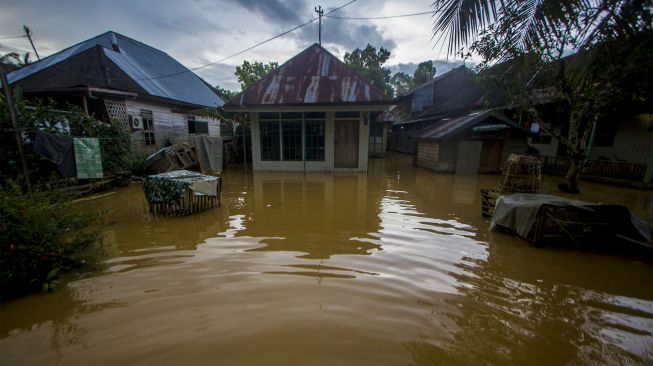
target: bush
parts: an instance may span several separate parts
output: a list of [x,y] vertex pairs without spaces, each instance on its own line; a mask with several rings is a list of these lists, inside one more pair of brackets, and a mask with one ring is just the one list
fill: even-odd
[[0,299],[6,299],[39,289],[53,290],[59,272],[71,269],[98,257],[100,250],[101,237],[98,232],[86,230],[90,225],[99,222],[99,214],[86,212],[77,207],[58,189],[50,190],[38,190],[30,195],[23,194],[19,186],[12,181],[0,185]]
[[145,167],[145,162],[147,155],[135,153],[134,154],[127,156],[123,165],[125,169],[129,170],[132,175],[140,176],[145,175],[146,170]]

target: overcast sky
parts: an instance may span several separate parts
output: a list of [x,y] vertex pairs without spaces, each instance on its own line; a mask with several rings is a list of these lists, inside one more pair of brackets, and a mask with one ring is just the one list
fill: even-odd
[[[28,40],[24,38],[5,39],[23,34],[23,23],[31,28],[36,47],[41,57],[47,56],[79,42],[110,30],[120,33],[166,52],[190,69],[222,59],[303,23],[315,17],[314,7],[320,5],[325,9],[325,13],[348,2],[348,0],[324,0],[317,2],[302,0],[205,0],[181,1],[177,0],[139,1],[130,0],[92,1],[0,0],[0,54],[15,51],[23,53],[31,50]],[[346,20],[323,18],[322,42],[324,47],[342,59],[344,53],[370,43],[377,47],[383,46],[392,52],[388,64],[394,72],[398,70],[412,72],[416,64],[425,60],[446,60],[446,55],[432,39],[432,19],[429,14],[405,18],[372,20]],[[244,60],[282,63],[318,40],[317,21],[286,35],[245,53],[212,66],[201,69],[195,72],[213,85],[218,85],[233,90],[240,90],[233,71]],[[342,17],[378,17],[430,11],[432,0],[358,0],[333,14]],[[451,62],[437,62],[437,75],[451,68]]]

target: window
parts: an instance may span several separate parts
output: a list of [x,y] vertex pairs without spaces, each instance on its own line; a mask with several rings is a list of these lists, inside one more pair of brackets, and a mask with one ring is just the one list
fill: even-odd
[[324,113],[304,113],[305,123],[305,156],[307,161],[325,161],[325,118]]
[[299,120],[282,120],[283,136],[282,140],[283,142],[283,161],[302,161],[302,119]]
[[151,111],[145,110],[141,110],[141,114],[143,125],[143,137],[146,145],[156,145],[155,137],[153,119],[153,115]]
[[305,157],[306,161],[325,161],[325,112],[287,112],[285,113],[259,113],[260,126],[261,160],[266,161],[302,161]]
[[261,156],[261,160],[268,161],[276,161],[280,160],[280,145],[279,120],[260,120],[260,134]]
[[595,129],[595,133],[594,146],[599,146],[608,147],[613,146],[615,137],[617,132],[618,124],[616,121],[601,121],[596,123]]
[[195,120],[195,116],[188,116],[188,130],[189,134],[208,135],[208,122],[204,121],[197,121]]

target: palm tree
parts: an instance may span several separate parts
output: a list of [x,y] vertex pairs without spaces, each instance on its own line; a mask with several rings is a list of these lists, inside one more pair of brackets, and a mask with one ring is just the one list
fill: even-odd
[[527,51],[534,47],[541,46],[550,41],[555,29],[563,29],[577,34],[578,43],[576,47],[585,48],[608,39],[621,39],[631,37],[643,30],[651,30],[653,7],[649,1],[634,0],[449,0],[437,0],[431,5],[435,8],[433,33],[435,38],[441,40],[446,39],[448,53],[452,55],[477,40],[480,33],[490,27],[496,30],[510,31],[509,45],[518,50]]
[[21,58],[20,54],[16,52],[10,52],[0,56],[0,62],[15,65],[19,67],[23,67],[31,63],[30,57],[30,53],[26,52]]

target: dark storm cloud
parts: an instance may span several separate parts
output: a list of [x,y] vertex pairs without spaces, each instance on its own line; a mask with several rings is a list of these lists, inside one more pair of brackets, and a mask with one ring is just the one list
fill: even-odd
[[302,0],[290,0],[286,1],[278,0],[267,0],[263,1],[259,0],[236,0],[235,2],[247,9],[253,12],[257,12],[266,18],[266,20],[273,22],[289,22],[289,25],[295,25],[299,24],[305,20],[306,16],[301,16],[302,13],[306,13],[306,3]]
[[[396,47],[396,43],[392,40],[384,37],[376,26],[365,24],[356,24],[351,22],[325,18],[322,23],[322,43],[337,47],[339,52],[343,52],[350,51],[356,48],[363,48],[369,43],[378,49],[383,47],[391,51]],[[318,41],[318,24],[315,22],[300,29],[297,38],[301,41],[306,42],[307,46]]]

